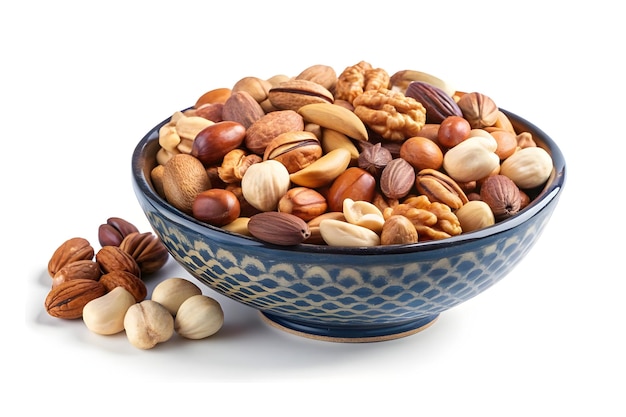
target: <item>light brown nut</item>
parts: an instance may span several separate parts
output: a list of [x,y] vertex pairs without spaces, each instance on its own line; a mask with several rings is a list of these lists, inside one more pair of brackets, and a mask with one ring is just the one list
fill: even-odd
[[344,172],[349,165],[351,160],[351,155],[349,151],[343,148],[338,148],[322,156],[314,162],[300,170],[290,174],[290,181],[297,185],[312,188],[316,188],[328,185]]
[[426,111],[421,103],[398,92],[386,89],[366,91],[353,100],[354,113],[369,127],[384,138],[393,141],[402,141],[410,137],[418,135],[426,120]]
[[104,274],[114,271],[126,271],[138,277],[141,277],[141,271],[139,266],[133,257],[128,253],[119,247],[117,246],[103,246],[95,255],[96,262],[99,264],[101,269]]
[[[321,134],[321,144],[323,152],[326,153],[338,148],[342,148],[348,150],[351,155],[351,165],[355,165],[357,163],[360,153],[353,140],[343,133],[338,131],[326,128],[322,129],[320,126]],[[369,143],[365,141],[359,141],[359,143]]]
[[320,143],[316,136],[312,133],[307,131],[293,131],[283,133],[275,137],[268,145],[265,150],[263,157],[264,160],[275,160],[281,162],[287,169],[290,174],[298,171],[308,166],[322,156],[323,151]]
[[262,103],[264,101],[268,99],[268,93],[272,86],[270,82],[257,77],[251,76],[247,76],[237,81],[232,88],[232,92],[244,91],[250,94],[258,103]]
[[144,300],[129,307],[124,317],[124,328],[129,342],[135,347],[141,349],[150,349],[170,339],[174,333],[174,319],[168,310],[160,304],[152,300]]
[[[400,157],[404,159],[408,162],[418,171],[425,169],[432,169],[437,170],[441,168],[443,161],[443,152],[436,142],[428,138],[421,136],[414,136],[403,142],[400,148]],[[421,134],[424,129],[422,129]]]
[[226,121],[234,121],[243,125],[246,129],[263,116],[265,112],[259,103],[246,91],[239,91],[237,92],[233,92],[223,105],[222,112],[222,118]]
[[197,194],[212,187],[206,169],[200,160],[191,155],[185,154],[178,154],[173,157],[165,164],[163,174],[163,190],[166,200],[176,208],[188,214],[192,214],[192,208],[193,202]]
[[470,124],[471,128],[483,128],[494,125],[498,119],[498,107],[492,99],[484,94],[476,92],[463,94],[457,103],[463,114],[463,116]]
[[278,109],[285,110],[292,110],[297,111],[301,107],[308,104],[319,103],[332,103],[334,100],[333,94],[321,85],[315,82],[303,79],[292,79],[284,82],[270,89],[268,97],[272,105]]
[[278,201],[278,211],[295,215],[307,222],[320,215],[326,212],[327,208],[327,203],[325,197],[316,190],[306,187],[293,187],[287,191],[287,193]]
[[290,187],[290,175],[285,166],[280,162],[273,160],[268,160],[255,164],[248,168],[241,181],[241,188],[242,194],[246,201],[255,208],[263,212],[275,210],[279,201]]
[[267,146],[274,138],[283,133],[287,132],[304,130],[304,121],[301,115],[292,110],[279,110],[268,113],[252,124],[246,131],[245,146],[252,152],[262,156]]
[[521,204],[521,197],[519,188],[509,177],[498,174],[490,176],[483,181],[480,190],[481,200],[488,204],[497,220],[505,219],[515,214],[520,210]]
[[50,277],[54,277],[57,272],[67,264],[80,260],[92,260],[95,251],[87,239],[79,237],[75,237],[69,239],[64,242],[55,250],[48,263],[47,269]]
[[489,205],[483,201],[479,200],[472,200],[467,203],[457,210],[455,213],[460,223],[463,233],[479,230],[492,225],[495,224],[495,217]]
[[81,318],[84,306],[90,301],[106,294],[106,288],[98,281],[90,279],[73,279],[75,280],[66,281],[51,289],[46,298],[44,304],[46,310],[48,314],[54,317],[66,319],[74,319]]
[[128,291],[134,298],[136,302],[140,302],[146,298],[147,294],[147,288],[144,282],[138,277],[127,271],[118,270],[116,271],[112,271],[102,275],[100,279],[101,284],[104,285],[108,293],[117,287],[122,287]]
[[313,103],[301,107],[297,112],[304,118],[305,122],[317,124],[323,128],[334,130],[342,133],[353,139],[362,141],[368,139],[368,134],[367,129],[363,121],[352,111],[340,105],[329,103]]
[[385,220],[381,232],[381,245],[405,244],[418,243],[418,234],[416,229],[412,222],[406,217],[402,215],[393,215]]
[[87,279],[98,280],[102,274],[98,263],[90,259],[83,260],[75,261],[67,264],[55,273],[52,282],[52,288],[60,284],[60,283],[74,279]]
[[231,151],[224,156],[222,163],[217,169],[218,176],[221,181],[227,184],[240,182],[249,166],[262,161],[262,157],[256,154],[251,154],[240,148]]
[[192,141],[196,138],[197,134],[205,128],[216,123],[206,118],[197,116],[186,116],[180,118],[175,124],[176,132],[182,143],[184,139]]
[[303,79],[314,82],[321,85],[328,90],[331,91],[334,89],[337,81],[337,75],[334,69],[327,65],[320,64],[316,64],[309,67],[305,69],[299,74],[294,79]]
[[248,229],[251,235],[262,241],[282,246],[288,246],[300,244],[306,240],[310,235],[310,231],[306,222],[300,218],[292,214],[272,211],[268,211],[251,216],[248,223]]
[[436,201],[447,205],[454,210],[458,209],[468,202],[468,198],[460,186],[449,176],[439,171],[432,169],[425,169],[418,172],[416,176],[416,188],[421,194],[427,196],[430,201]]
[[383,212],[385,219],[397,214],[405,216],[409,218],[416,228],[420,241],[437,240],[446,238],[460,234],[462,231],[460,224],[456,216],[447,205],[437,202],[430,202],[426,196],[421,195],[416,197],[410,197],[404,200],[404,202],[392,208],[385,209]]
[[394,159],[387,164],[383,170],[380,177],[379,184],[381,191],[387,198],[394,199],[399,199],[408,195],[413,187],[416,178],[414,168],[404,159],[400,157]]
[[367,61],[360,61],[360,62],[352,66],[347,67],[339,74],[335,89],[335,100],[343,100],[347,102],[352,103],[354,99],[364,92],[365,82],[365,72],[373,67]]

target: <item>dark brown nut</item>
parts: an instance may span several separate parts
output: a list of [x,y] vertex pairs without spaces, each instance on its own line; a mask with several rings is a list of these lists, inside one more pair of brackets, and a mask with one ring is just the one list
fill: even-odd
[[48,272],[50,277],[54,277],[57,272],[66,265],[72,262],[82,260],[91,260],[94,256],[94,249],[86,238],[75,237],[67,240],[58,247],[53,254],[48,263]]
[[419,131],[424,126],[426,117],[426,110],[418,101],[399,92],[382,88],[378,90],[368,90],[354,99],[353,103],[355,107],[354,112],[364,123],[383,138],[392,141],[403,141],[410,137],[419,135]]
[[117,287],[122,287],[128,291],[134,297],[136,302],[141,302],[147,297],[147,288],[145,283],[138,277],[127,271],[112,271],[101,276],[100,283],[105,287],[107,292],[109,292]]
[[315,82],[303,79],[295,79],[283,82],[269,90],[269,99],[272,105],[278,109],[285,110],[292,110],[296,111],[301,107],[308,104],[319,103],[333,103],[334,99],[333,94],[321,85]]
[[415,184],[419,193],[426,196],[432,202],[439,202],[447,205],[454,210],[458,209],[469,201],[465,193],[455,180],[447,175],[439,171],[432,169],[422,169],[416,176]]
[[415,81],[409,84],[406,90],[405,95],[413,98],[422,104],[426,110],[426,123],[433,124],[439,124],[447,117],[452,115],[459,116],[463,115],[461,110],[453,98],[441,89],[425,82]]
[[325,198],[319,191],[305,187],[295,187],[288,190],[288,192],[278,201],[278,211],[295,215],[307,222],[320,215],[326,212],[327,208],[327,203]]
[[169,258],[169,253],[163,243],[159,240],[157,236],[150,232],[141,233],[137,232],[127,235],[119,247],[125,252],[132,256],[139,267],[142,276],[154,273],[163,267]]
[[314,133],[306,131],[293,131],[283,133],[277,136],[270,142],[266,148],[263,156],[263,160],[273,159],[282,163],[290,174],[302,169],[319,159],[323,155],[322,147],[318,139]]
[[457,103],[463,114],[463,116],[470,124],[471,128],[483,128],[493,126],[498,119],[498,108],[494,101],[489,97],[481,93],[475,92],[463,94]]
[[242,189],[240,183],[236,184],[228,184],[225,189],[231,192],[236,196],[239,201],[240,205],[240,217],[250,217],[255,214],[261,211],[260,210],[251,205],[243,196]]
[[393,158],[391,152],[386,148],[382,146],[380,142],[374,144],[364,141],[360,141],[359,144],[362,150],[359,154],[357,161],[359,167],[366,170],[375,177],[379,178],[384,168]]
[[481,199],[488,204],[497,220],[503,220],[517,213],[520,209],[522,201],[520,191],[517,185],[509,178],[503,175],[498,174],[487,177],[483,182],[481,186],[480,193]]
[[251,235],[262,241],[283,246],[288,246],[300,244],[310,236],[310,230],[306,222],[300,218],[292,214],[273,211],[268,211],[257,214],[251,217],[248,223],[248,229]]
[[124,237],[133,232],[138,232],[137,227],[131,223],[119,217],[112,217],[107,219],[106,223],[99,226],[98,235],[99,242],[101,246],[106,246],[110,245],[115,246],[119,246]]
[[246,129],[263,116],[265,112],[259,103],[246,91],[239,91],[237,92],[233,92],[225,103],[222,109],[222,117],[224,121],[233,121],[242,124]]
[[117,246],[104,246],[96,253],[95,257],[103,273],[107,273],[120,270],[129,272],[141,278],[141,271],[139,265],[129,253]]
[[98,280],[102,274],[98,263],[90,259],[75,261],[67,264],[54,275],[52,283],[52,287],[55,287],[63,282],[75,279],[87,279]]
[[346,198],[350,198],[355,201],[366,201],[371,202],[376,190],[376,178],[366,170],[358,167],[349,167],[333,181],[328,191],[327,197],[328,209],[331,211],[343,211],[343,202]]
[[379,184],[381,191],[387,198],[394,199],[399,199],[409,194],[415,182],[415,172],[413,167],[407,161],[402,158],[395,158],[386,165],[381,174]]
[[191,155],[195,157],[202,162],[205,167],[220,162],[228,152],[239,147],[244,141],[246,134],[246,128],[240,123],[232,121],[222,121],[208,126],[200,131],[193,142],[191,151]]
[[262,156],[267,146],[274,138],[283,133],[287,132],[304,130],[304,121],[302,116],[293,110],[278,110],[266,114],[250,126],[247,130],[245,140],[245,145],[250,151]]
[[90,279],[76,279],[74,280],[66,281],[51,289],[46,298],[44,304],[46,310],[48,314],[54,317],[65,319],[74,319],[81,318],[84,306],[90,301],[106,294],[106,288],[98,281]]
[[220,227],[230,223],[240,216],[241,207],[237,196],[231,191],[224,189],[213,188],[200,193],[195,198],[192,208],[193,217],[199,220],[215,226]]
[[318,64],[309,67],[304,70],[294,78],[297,79],[302,79],[314,82],[321,85],[328,90],[331,91],[333,90],[336,84],[337,80],[337,75],[334,69],[327,65]]
[[223,109],[223,103],[207,103],[194,110],[192,114],[196,116],[202,117],[208,120],[212,121],[216,123],[222,121],[223,121],[223,117],[222,113]]

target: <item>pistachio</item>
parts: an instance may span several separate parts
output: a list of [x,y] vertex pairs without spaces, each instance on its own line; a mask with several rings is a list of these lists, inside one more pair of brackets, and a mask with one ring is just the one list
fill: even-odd
[[309,104],[319,103],[326,104],[334,102],[333,94],[324,87],[316,82],[303,79],[294,79],[283,82],[269,90],[268,98],[273,106],[282,110],[292,110],[297,111],[302,107]]
[[272,159],[280,162],[285,166],[290,174],[304,168],[314,162],[322,156],[322,148],[315,134],[307,131],[293,131],[283,133],[275,137],[268,145],[265,149],[263,157],[264,160]]

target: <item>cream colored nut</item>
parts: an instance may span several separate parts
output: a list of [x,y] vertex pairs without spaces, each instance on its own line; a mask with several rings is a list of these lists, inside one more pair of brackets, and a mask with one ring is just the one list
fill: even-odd
[[364,227],[378,233],[380,233],[385,222],[382,212],[373,204],[367,201],[355,201],[350,198],[346,198],[343,202],[343,213],[346,220],[349,223]]
[[348,150],[351,155],[351,163],[355,164],[358,160],[360,152],[352,140],[346,134],[330,129],[323,129],[322,134],[321,145],[324,153],[327,153],[335,149],[340,148]]
[[390,78],[390,88],[397,91],[404,93],[411,82],[415,81],[424,82],[439,88],[452,97],[455,93],[455,89],[448,83],[430,74],[423,72],[412,70],[402,70],[393,74]]
[[214,124],[214,122],[203,117],[195,116],[185,116],[187,117],[182,117],[177,121],[175,126],[177,134],[182,141],[185,139],[192,141],[194,140],[198,133],[207,127]]
[[145,300],[129,307],[124,317],[124,327],[128,340],[134,347],[146,350],[151,348],[170,339],[174,333],[174,318],[166,308],[158,302],[151,300]]
[[235,233],[248,236],[252,236],[251,235],[248,228],[249,217],[239,217],[232,222],[226,225],[222,226],[222,229]]
[[489,205],[483,201],[479,200],[472,200],[465,204],[455,212],[460,224],[463,233],[465,233],[481,229],[495,224],[495,217]]
[[118,333],[124,330],[124,318],[128,309],[136,303],[135,297],[129,291],[122,287],[117,287],[106,294],[87,303],[83,310],[83,320],[88,329],[97,334],[106,335],[110,335]]
[[275,160],[267,160],[252,165],[247,169],[241,181],[241,188],[243,196],[247,202],[255,208],[261,211],[271,211],[276,209],[279,201],[288,190],[290,186],[290,176],[286,167],[281,163]]
[[188,298],[202,293],[201,289],[196,284],[186,279],[177,277],[173,277],[164,280],[154,287],[151,297],[152,300],[162,305],[173,315],[175,315],[181,304]]
[[339,148],[325,154],[315,161],[306,167],[300,170],[295,172],[290,175],[290,181],[298,185],[311,188],[316,188],[330,184],[335,179],[346,170],[351,161],[351,152],[343,148]]
[[202,295],[194,295],[184,301],[180,306],[176,314],[174,325],[175,330],[179,335],[188,339],[199,340],[211,336],[220,330],[224,322],[224,313],[218,301],[208,296]]
[[347,136],[356,140],[368,140],[368,134],[366,126],[360,118],[353,112],[342,106],[329,103],[314,103],[303,106],[298,109],[298,113],[303,117],[306,122],[313,123],[325,128],[337,131],[346,134]]
[[319,229],[321,235],[326,244],[332,246],[363,247],[378,246],[380,243],[380,238],[378,234],[371,230],[365,227],[334,219],[325,219],[320,222]]
[[526,189],[530,189],[541,185],[547,181],[553,169],[553,162],[549,153],[542,148],[538,147],[527,147],[519,150],[503,161],[501,165],[500,174],[504,175],[512,179],[519,188]]
[[172,152],[176,152],[177,147],[181,141],[181,139],[177,132],[175,124],[168,123],[159,128],[159,145],[166,150]]
[[[476,136],[466,140],[451,148],[444,154],[443,167],[447,174],[456,181],[461,183],[479,180],[486,177],[496,169],[500,165],[500,160],[498,156],[483,145],[480,136]],[[475,142],[470,139],[477,139]]]

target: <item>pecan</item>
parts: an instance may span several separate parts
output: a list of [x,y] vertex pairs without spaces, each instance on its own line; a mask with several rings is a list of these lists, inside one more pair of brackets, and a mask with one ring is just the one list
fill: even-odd
[[100,282],[106,289],[108,293],[117,287],[122,287],[132,294],[136,302],[141,302],[147,297],[147,288],[144,282],[138,277],[127,271],[112,271],[103,275],[100,279]]
[[133,257],[133,256],[117,246],[104,246],[95,255],[96,259],[103,273],[108,273],[117,270],[122,270],[130,272],[137,276],[141,276],[141,271],[139,266]]
[[90,301],[106,294],[106,289],[103,284],[98,281],[90,279],[75,279],[66,281],[51,289],[45,300],[44,305],[48,314],[54,317],[66,319],[76,319],[82,317],[83,307]]
[[426,117],[426,110],[418,101],[399,92],[382,88],[384,89],[366,91],[354,99],[353,103],[355,107],[354,113],[368,126],[383,138],[394,141],[402,141],[410,137],[417,136],[425,123]]
[[48,263],[48,271],[50,276],[54,277],[57,272],[66,265],[72,262],[80,260],[91,260],[94,255],[94,249],[91,245],[88,240],[80,237],[75,237],[67,240],[56,249]]
[[124,238],[120,245],[120,249],[129,254],[136,262],[141,272],[141,276],[153,273],[159,270],[166,263],[169,258],[169,254],[166,248],[156,235],[149,232],[141,233],[137,232],[130,234]]

